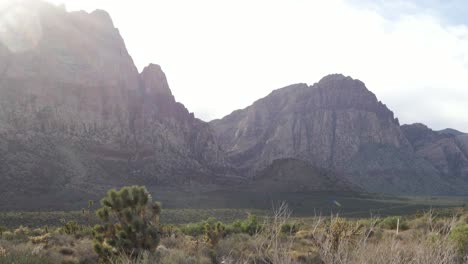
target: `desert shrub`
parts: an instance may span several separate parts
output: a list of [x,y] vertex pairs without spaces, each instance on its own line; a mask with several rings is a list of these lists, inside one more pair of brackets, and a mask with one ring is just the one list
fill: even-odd
[[66,247],[64,247],[59,250],[60,254],[68,256],[73,255],[75,253],[73,249]]
[[413,229],[424,230],[429,230],[430,228],[430,226],[429,226],[426,218],[424,217],[419,217],[412,220],[408,223],[409,227]]
[[77,235],[82,229],[82,227],[75,221],[68,221],[70,222],[66,222],[61,229],[61,233],[62,232],[69,235]]
[[207,224],[212,225],[213,225],[217,222],[215,218],[211,217],[206,220],[195,223],[193,223],[187,224],[182,227],[181,230],[183,234],[195,237],[200,236],[205,234],[205,227]]
[[91,240],[87,238],[83,239],[77,240],[73,248],[75,252],[75,256],[79,257],[78,258],[78,263],[83,264],[91,264],[98,263],[98,257],[96,253],[95,252],[94,253],[92,240]]
[[220,241],[216,247],[215,252],[219,260],[234,259],[242,263],[243,260],[247,260],[251,256],[255,255],[257,251],[257,246],[255,242],[254,238],[247,234],[239,233],[241,234],[233,234]]
[[249,214],[248,218],[244,220],[237,220],[232,223],[233,224],[226,225],[226,233],[229,234],[236,234],[243,233],[251,235],[251,236],[255,234],[260,231],[261,227],[262,227],[258,220],[257,216],[252,214]]
[[210,257],[205,255],[197,254],[193,255],[189,254],[183,250],[177,249],[173,250],[168,250],[164,251],[164,253],[159,255],[156,259],[157,263],[164,264],[209,264],[213,263]]
[[292,234],[292,235],[298,232],[299,231],[300,225],[297,223],[286,223],[281,226],[281,232],[284,234]]
[[361,227],[359,223],[352,223],[342,218],[337,217],[332,219],[330,224],[326,232],[329,237],[331,243],[331,247],[332,251],[337,251],[340,245],[344,241],[348,241],[354,237],[360,235]]
[[166,224],[168,225],[161,225],[160,228],[160,232],[162,237],[167,237],[178,236],[181,232],[181,231],[178,227],[171,224]]
[[33,236],[38,236],[46,234],[48,232],[45,232],[45,230],[41,228],[36,228],[32,230],[31,229],[30,235]]
[[459,224],[454,227],[451,232],[449,236],[450,240],[454,241],[459,250],[463,252],[463,253],[467,253],[468,251],[468,224]]
[[50,234],[44,234],[46,235],[37,236],[33,236],[29,237],[29,241],[34,244],[48,244],[49,240],[50,240],[51,236]]
[[256,233],[260,230],[261,226],[259,223],[256,215],[250,214],[247,220],[243,221],[242,224],[242,232],[250,235],[254,235]]
[[161,246],[163,246],[167,248],[179,248],[184,247],[185,237],[180,236],[178,237],[162,237],[161,240]]
[[218,243],[225,235],[225,227],[223,223],[219,222],[214,223],[210,222],[205,224],[205,240],[213,247],[215,247]]
[[151,197],[145,187],[139,186],[132,186],[130,187],[124,187],[118,191],[114,189],[110,190],[107,194],[101,201],[102,206],[96,213],[103,223],[102,225],[96,225],[93,230],[94,244],[94,249],[99,256],[104,259],[115,254],[116,252],[128,255],[136,255],[144,251],[151,251],[155,250],[160,241],[159,228],[159,218],[161,210],[160,203],[151,203]]
[[399,230],[407,230],[409,227],[407,222],[405,221],[400,217],[394,216],[390,216],[392,217],[387,217],[381,220],[379,226],[384,229],[395,230],[396,230],[398,225],[398,220],[399,222]]
[[13,231],[14,235],[14,238],[20,240],[25,240],[27,239],[29,234],[30,234],[30,229],[27,227],[21,226],[19,227]]
[[280,263],[284,264],[293,263],[291,252],[294,241],[294,236],[285,235],[281,231],[282,226],[286,224],[289,220],[291,213],[286,203],[281,203],[278,208],[274,208],[272,217],[266,218],[261,230],[254,235],[255,244],[257,253],[250,259],[250,262],[259,263]]
[[4,231],[2,234],[2,238],[6,240],[13,240],[15,237],[14,233],[10,231]]

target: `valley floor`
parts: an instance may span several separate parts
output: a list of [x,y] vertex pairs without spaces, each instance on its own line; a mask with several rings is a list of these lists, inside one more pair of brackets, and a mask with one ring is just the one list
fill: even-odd
[[[155,252],[142,252],[132,257],[117,255],[110,259],[110,263],[272,263],[322,263],[326,264],[345,263],[422,263],[426,264],[457,263],[468,263],[468,212],[465,206],[468,197],[408,197],[380,196],[367,194],[353,195],[317,194],[277,194],[274,198],[277,203],[269,203],[270,209],[265,201],[246,195],[237,194],[239,209],[228,208],[224,209],[197,208],[187,209],[163,209],[161,216],[161,240]],[[94,207],[82,211],[22,212],[16,211],[0,212],[0,263],[98,263],[98,257],[93,248],[92,226],[99,221],[94,215]],[[227,203],[235,194],[224,193],[224,200],[216,199],[217,192],[192,197],[192,202],[206,206]],[[173,195],[170,206],[182,205],[182,198]],[[254,206],[258,209],[249,209],[246,205]],[[282,199],[289,203],[279,203]]]

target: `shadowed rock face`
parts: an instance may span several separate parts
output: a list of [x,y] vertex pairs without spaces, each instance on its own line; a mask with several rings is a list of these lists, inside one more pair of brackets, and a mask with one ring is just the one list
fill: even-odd
[[[151,64],[139,74],[126,48],[123,40],[106,11],[68,13],[62,9],[40,1],[25,1],[8,7],[2,14],[25,16],[25,12],[38,20],[37,25],[41,33],[34,35],[34,46],[28,38],[20,37],[0,38],[0,178],[2,182],[0,191],[22,190],[26,193],[55,192],[62,189],[77,190],[91,193],[111,186],[136,183],[169,185],[192,182],[214,182],[225,167],[223,155],[208,124],[197,119],[181,104],[175,101],[167,83],[166,76],[158,65]],[[11,48],[11,41],[25,42],[21,51]]]
[[362,146],[368,144],[380,144],[392,146],[396,148],[411,149],[410,145],[399,129],[399,123],[394,117],[392,112],[376,99],[375,95],[368,91],[362,82],[340,75],[329,75],[313,86],[298,84],[274,91],[268,96],[259,100],[249,107],[243,110],[237,111],[222,119],[211,123],[217,134],[221,143],[226,147],[233,161],[242,166],[258,169],[270,164],[272,160],[288,156],[307,160],[319,167],[342,168],[351,158],[357,154]]
[[422,124],[402,125],[402,130],[410,141],[414,148],[417,155],[430,162],[442,174],[444,178],[449,180],[458,184],[462,183],[466,184],[468,181],[468,135],[451,129],[447,129],[439,132],[434,131]]
[[[298,84],[279,89],[245,109],[236,111],[220,120],[211,121],[219,141],[228,152],[229,160],[253,176],[267,167],[275,160],[290,158],[306,161],[315,167],[326,168],[339,172],[351,181],[371,191],[428,193],[449,190],[447,184],[443,183],[437,172],[430,163],[416,156],[410,143],[402,132],[398,121],[387,107],[377,100],[376,96],[368,90],[362,82],[339,74],[333,74],[325,77],[314,85]],[[441,185],[433,187],[436,182]]]

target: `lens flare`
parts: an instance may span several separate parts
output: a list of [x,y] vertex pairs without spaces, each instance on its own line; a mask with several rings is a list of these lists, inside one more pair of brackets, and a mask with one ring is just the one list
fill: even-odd
[[42,35],[42,29],[39,16],[37,12],[31,10],[38,10],[30,6],[38,3],[34,1],[9,0],[0,0],[0,42],[8,48],[12,52],[18,53],[19,52],[24,52],[35,48],[40,42]]

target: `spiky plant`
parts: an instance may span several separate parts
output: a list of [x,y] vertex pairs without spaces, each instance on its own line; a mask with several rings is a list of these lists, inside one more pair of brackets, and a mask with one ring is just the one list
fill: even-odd
[[161,206],[159,202],[152,203],[150,195],[144,186],[129,186],[123,188],[118,191],[114,189],[110,190],[107,194],[101,201],[101,208],[97,210],[96,214],[103,224],[95,226],[93,230],[94,244],[94,249],[101,259],[105,259],[110,257],[115,254],[137,255],[143,251],[150,251],[155,250],[160,241],[159,226],[159,217],[161,210]]
[[225,227],[223,223],[219,222],[215,223],[206,223],[204,228],[205,230],[205,240],[213,247],[215,247],[218,243],[225,235]]

